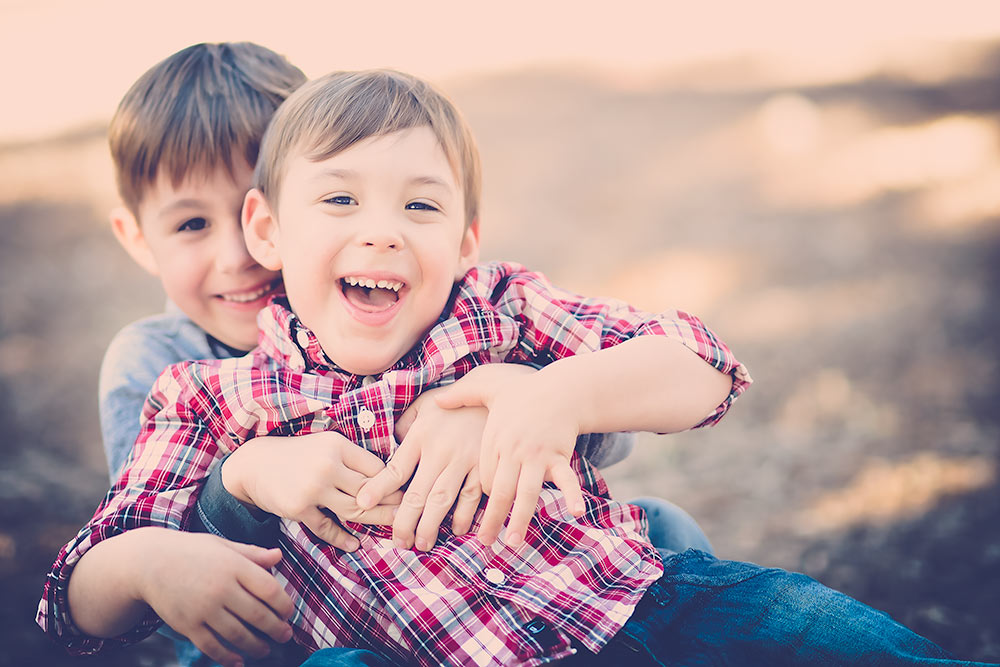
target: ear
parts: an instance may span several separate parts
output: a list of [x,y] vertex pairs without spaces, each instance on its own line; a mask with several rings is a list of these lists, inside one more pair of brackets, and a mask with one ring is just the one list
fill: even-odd
[[246,194],[242,211],[242,223],[246,245],[251,255],[261,266],[274,271],[279,270],[283,267],[278,249],[279,231],[277,221],[272,212],[270,206],[260,191],[254,188],[249,190]]
[[109,217],[113,233],[118,241],[128,253],[141,267],[154,276],[159,275],[158,266],[135,216],[125,206],[119,206],[112,210]]
[[455,280],[461,280],[464,276],[479,260],[480,229],[478,217],[468,225],[465,231],[460,248],[459,264],[456,270]]

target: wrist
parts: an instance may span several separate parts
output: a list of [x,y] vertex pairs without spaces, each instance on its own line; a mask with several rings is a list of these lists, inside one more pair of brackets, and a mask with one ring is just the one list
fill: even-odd
[[524,381],[536,383],[535,394],[557,415],[566,422],[575,426],[578,435],[589,432],[588,415],[593,413],[590,397],[585,393],[589,384],[576,374],[575,364],[567,362],[575,361],[574,356],[551,363],[533,375],[525,378]]
[[220,471],[222,484],[226,491],[242,503],[253,505],[253,501],[248,491],[247,484],[248,459],[252,458],[255,448],[255,440],[251,440],[239,447],[223,460]]
[[180,534],[167,528],[148,526],[128,531],[120,536],[127,539],[124,547],[125,557],[121,562],[121,568],[127,572],[120,580],[126,596],[134,602],[149,605],[151,592],[163,586],[159,558],[170,553],[163,541]]

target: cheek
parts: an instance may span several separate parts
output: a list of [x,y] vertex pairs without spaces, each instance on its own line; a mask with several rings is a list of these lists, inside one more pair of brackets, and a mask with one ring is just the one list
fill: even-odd
[[194,257],[181,255],[173,257],[168,261],[160,262],[161,272],[161,277],[166,293],[175,301],[183,301],[202,297],[202,289],[209,266]]

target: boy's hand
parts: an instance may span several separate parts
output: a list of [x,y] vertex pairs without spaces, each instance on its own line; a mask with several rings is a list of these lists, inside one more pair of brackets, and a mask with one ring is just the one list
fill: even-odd
[[223,465],[223,483],[229,492],[243,502],[250,503],[267,512],[304,523],[314,534],[336,547],[346,551],[355,551],[361,543],[338,523],[338,519],[378,525],[390,525],[402,493],[388,495],[376,506],[363,511],[357,504],[356,495],[367,480],[386,468],[377,456],[350,441],[340,433],[330,431],[299,436],[285,437],[266,436],[250,440],[234,451]]
[[439,406],[448,410],[463,406],[485,406],[490,412],[484,431],[479,470],[482,482],[489,499],[477,537],[487,546],[495,541],[509,512],[510,516],[504,541],[513,548],[520,545],[536,508],[543,481],[552,481],[562,492],[573,516],[583,515],[584,504],[579,481],[569,462],[579,433],[579,418],[566,390],[547,381],[544,372],[518,377],[496,378],[480,373],[485,367],[479,367],[435,397]]
[[137,595],[155,611],[164,622],[187,637],[205,654],[223,665],[240,665],[243,661],[235,649],[244,655],[263,657],[271,650],[258,632],[282,643],[292,638],[292,627],[286,622],[294,610],[292,601],[268,570],[281,559],[280,550],[232,542],[210,534],[181,532],[162,528],[148,528],[142,538],[143,576],[137,584]]
[[454,507],[452,530],[457,536],[468,532],[482,496],[482,490],[477,469],[483,430],[487,417],[486,409],[479,407],[444,410],[434,402],[433,396],[443,389],[434,389],[423,393],[402,415],[396,426],[396,436],[401,443],[383,470],[366,483],[358,494],[358,505],[363,508],[373,506],[385,496],[401,488],[410,481],[393,522],[393,540],[398,547],[408,549],[414,546],[421,551],[429,551],[436,542],[440,525],[449,511]]

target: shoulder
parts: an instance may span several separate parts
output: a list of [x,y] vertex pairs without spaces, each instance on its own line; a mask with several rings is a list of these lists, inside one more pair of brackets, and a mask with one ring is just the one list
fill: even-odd
[[547,291],[553,288],[544,274],[530,271],[522,265],[516,263],[495,261],[474,266],[459,284],[459,293],[467,296],[484,298],[494,303],[508,297],[521,295],[526,291]]
[[139,378],[149,385],[167,366],[184,360],[212,357],[212,352],[205,332],[186,316],[176,313],[163,313],[138,320],[124,327],[114,336],[105,353],[101,368],[100,382],[104,388]]
[[123,327],[113,338],[108,348],[109,352],[121,350],[169,350],[180,359],[197,358],[189,355],[179,356],[188,353],[195,353],[203,356],[211,354],[206,332],[187,317],[179,313],[162,313],[137,320]]
[[205,404],[218,405],[234,400],[238,403],[249,401],[256,397],[256,391],[262,382],[280,375],[280,371],[274,367],[273,361],[258,348],[242,357],[194,359],[185,359],[173,362],[160,369],[150,396],[165,398],[167,402],[184,402],[190,400]]

